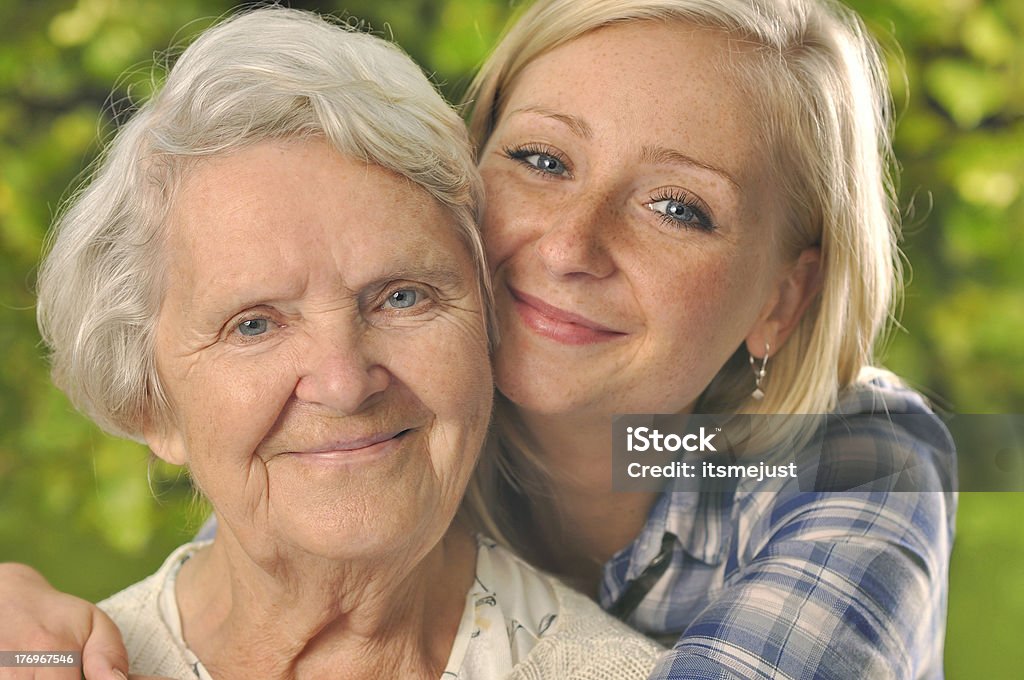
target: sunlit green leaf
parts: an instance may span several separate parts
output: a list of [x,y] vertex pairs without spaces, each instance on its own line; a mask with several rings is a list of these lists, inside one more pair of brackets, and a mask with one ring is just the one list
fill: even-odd
[[925,76],[925,83],[930,93],[962,128],[968,129],[978,125],[984,118],[993,114],[1006,103],[1006,92],[1005,79],[1002,74],[992,72],[986,66],[961,60],[942,59],[935,62],[926,69]]

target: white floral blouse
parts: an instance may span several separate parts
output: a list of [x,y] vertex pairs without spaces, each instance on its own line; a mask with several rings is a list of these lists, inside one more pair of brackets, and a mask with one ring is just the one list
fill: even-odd
[[[536,570],[489,539],[478,537],[476,578],[466,597],[464,612],[441,680],[552,680],[570,677],[580,680],[645,680],[663,649],[606,614],[597,605],[549,576]],[[175,580],[181,565],[208,542],[189,543],[175,550],[156,573],[99,604],[120,627],[129,653],[132,674],[161,675],[184,680],[215,680],[184,642],[175,592]]]

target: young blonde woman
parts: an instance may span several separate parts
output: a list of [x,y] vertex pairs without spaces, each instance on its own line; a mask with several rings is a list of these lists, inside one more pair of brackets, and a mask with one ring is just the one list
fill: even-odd
[[[953,493],[801,490],[798,484],[692,485],[687,492],[612,492],[610,419],[619,413],[841,413],[847,425],[824,436],[857,449],[862,459],[895,445],[940,489],[950,460],[932,457],[947,434],[920,397],[873,367],[873,349],[898,289],[897,225],[889,173],[889,104],[878,50],[853,12],[828,0],[540,0],[521,14],[470,88],[470,122],[488,198],[482,229],[493,279],[501,338],[495,357],[497,441],[478,469],[469,502],[494,535],[594,598],[640,631],[675,644],[652,675],[657,678],[941,677],[947,570],[955,506]],[[52,637],[54,646],[82,645],[95,614],[81,603],[50,592],[35,574],[11,566],[4,592],[21,588],[20,630],[46,630],[45,608],[60,608],[71,631]],[[91,654],[95,677],[118,662],[116,653]],[[101,625],[89,644],[116,649],[116,640]]]

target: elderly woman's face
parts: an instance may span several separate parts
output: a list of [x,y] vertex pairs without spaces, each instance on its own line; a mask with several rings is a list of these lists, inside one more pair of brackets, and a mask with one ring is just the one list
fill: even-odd
[[171,422],[149,425],[146,436],[159,456],[189,465],[193,477],[237,539],[269,557],[289,547],[332,557],[374,556],[434,545],[456,510],[482,442],[490,412],[492,384],[474,266],[446,211],[422,189],[387,171],[345,158],[317,140],[260,144],[233,154],[202,161],[186,177],[174,204],[167,247],[168,282],[158,321],[156,360],[171,407]]
[[488,195],[484,230],[503,335],[494,370],[499,388],[523,409],[544,413],[676,412],[688,409],[728,358],[747,339],[758,349],[760,331],[784,272],[774,244],[780,201],[757,143],[756,116],[735,85],[718,70],[730,47],[723,35],[674,23],[640,22],[597,30],[559,47],[531,62],[514,83],[480,161]]

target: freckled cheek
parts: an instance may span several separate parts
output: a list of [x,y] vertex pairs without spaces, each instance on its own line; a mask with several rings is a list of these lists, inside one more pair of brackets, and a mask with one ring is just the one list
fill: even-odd
[[684,265],[679,262],[673,263],[674,275],[649,277],[643,286],[644,304],[648,311],[648,320],[660,328],[662,333],[676,342],[698,345],[690,349],[701,352],[700,345],[720,335],[721,331],[735,311],[732,306],[735,302],[730,279],[722,270],[722,262],[700,262],[692,261]]
[[496,180],[492,185],[495,189],[487,191],[487,206],[484,214],[482,231],[487,259],[493,271],[511,257],[529,241],[531,230],[528,226],[535,221],[531,213],[534,209],[527,196],[523,196],[509,188],[498,188],[499,184]]
[[493,273],[500,263],[506,259],[506,253],[508,249],[507,238],[504,232],[504,225],[497,216],[497,211],[492,207],[488,207],[483,219],[482,231],[487,261]]

